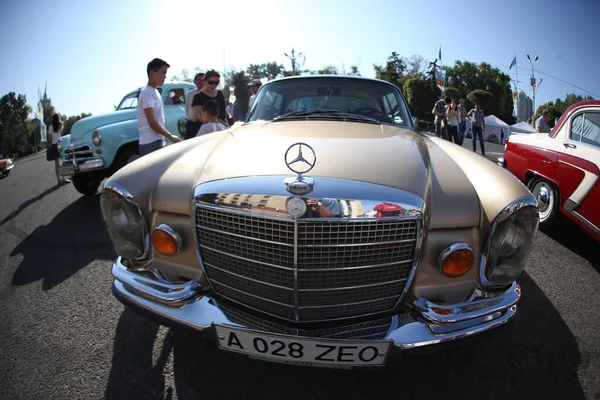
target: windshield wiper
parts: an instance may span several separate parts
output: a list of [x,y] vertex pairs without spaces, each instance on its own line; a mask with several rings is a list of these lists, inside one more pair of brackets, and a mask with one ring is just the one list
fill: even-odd
[[376,119],[357,114],[341,112],[340,110],[304,110],[302,111],[296,111],[287,113],[277,117],[273,119],[273,122],[289,119],[296,119],[299,117],[322,116],[331,117],[336,119],[340,118],[346,120],[360,121],[364,121],[379,124],[383,123]]
[[300,117],[313,115],[320,114],[325,114],[338,113],[341,111],[339,110],[301,110],[299,111],[295,111],[286,113],[274,118],[273,121],[281,120],[282,119]]

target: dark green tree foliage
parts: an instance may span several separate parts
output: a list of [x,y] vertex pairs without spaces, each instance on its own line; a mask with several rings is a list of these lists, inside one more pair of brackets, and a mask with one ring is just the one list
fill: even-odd
[[591,96],[583,96],[572,93],[566,96],[564,100],[557,98],[555,102],[550,101],[550,102],[543,104],[538,107],[534,116],[534,120],[538,118],[542,115],[543,110],[547,109],[551,115],[551,120],[549,125],[552,127],[554,126],[554,120],[559,117],[572,105],[582,101],[595,99]]
[[376,74],[376,78],[389,82],[399,87],[402,87],[401,79],[405,76],[406,70],[406,66],[403,60],[398,53],[394,51],[388,58],[385,66],[374,65],[375,72]]
[[412,78],[405,82],[402,89],[403,93],[407,100],[412,114],[419,119],[426,120],[430,120],[433,118],[431,111],[435,103],[439,99],[440,93],[439,88],[432,86],[431,81],[416,78]]
[[15,155],[24,151],[26,140],[29,141],[32,137],[32,133],[33,127],[28,118],[31,108],[27,105],[26,96],[21,94],[17,96],[13,91],[0,98],[0,152],[4,154]]
[[475,90],[470,92],[466,97],[469,102],[474,108],[475,103],[479,103],[481,108],[486,116],[492,114],[498,115],[494,112],[497,109],[496,104],[497,104],[495,96],[491,93],[484,90]]
[[284,66],[275,62],[268,62],[270,63],[256,64],[251,64],[246,70],[247,77],[251,80],[254,79],[261,79],[266,78],[270,81],[284,75],[283,74],[284,70]]
[[446,67],[447,75],[446,86],[456,88],[457,92],[455,97],[457,100],[461,98],[467,100],[466,106],[470,108],[473,104],[467,95],[474,91],[479,90],[487,92],[492,95],[494,100],[482,107],[486,115],[493,114],[507,123],[511,125],[514,121],[512,114],[513,109],[512,92],[510,85],[510,77],[496,68],[491,67],[489,64],[484,62],[478,65],[474,63],[466,61],[456,61],[454,67]]
[[453,87],[446,87],[444,92],[444,96],[448,96],[456,100],[457,106],[458,104],[460,99],[460,97],[461,99],[459,90]]

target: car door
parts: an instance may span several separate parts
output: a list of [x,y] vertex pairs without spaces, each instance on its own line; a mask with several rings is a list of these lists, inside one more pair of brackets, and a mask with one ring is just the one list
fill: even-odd
[[600,107],[583,109],[573,115],[569,125],[567,134],[563,139],[563,144],[559,157],[557,168],[557,178],[561,186],[561,199],[564,209],[571,214],[587,227],[599,235],[600,219],[600,177]]
[[[181,86],[170,86],[163,95],[165,122],[165,126],[168,131],[178,136],[183,140],[185,136],[185,127],[186,121],[185,116],[186,96],[188,88]],[[166,140],[166,144],[171,144],[171,140]]]

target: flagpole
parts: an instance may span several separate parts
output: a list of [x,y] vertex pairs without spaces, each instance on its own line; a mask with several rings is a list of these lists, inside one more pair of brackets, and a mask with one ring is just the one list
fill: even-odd
[[[517,99],[516,103],[517,111],[516,109],[517,118],[517,122],[520,122],[518,121],[519,117],[519,91],[518,86],[519,82],[518,77],[518,62],[515,62],[516,77],[517,79],[515,87],[517,91]],[[515,55],[515,60],[516,58],[516,53]]]

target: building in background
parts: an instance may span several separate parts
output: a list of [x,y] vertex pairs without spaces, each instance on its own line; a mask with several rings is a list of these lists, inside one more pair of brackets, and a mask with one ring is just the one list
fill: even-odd
[[517,115],[517,123],[523,121],[528,122],[533,115],[533,106],[532,99],[523,92],[521,91],[518,96]]

